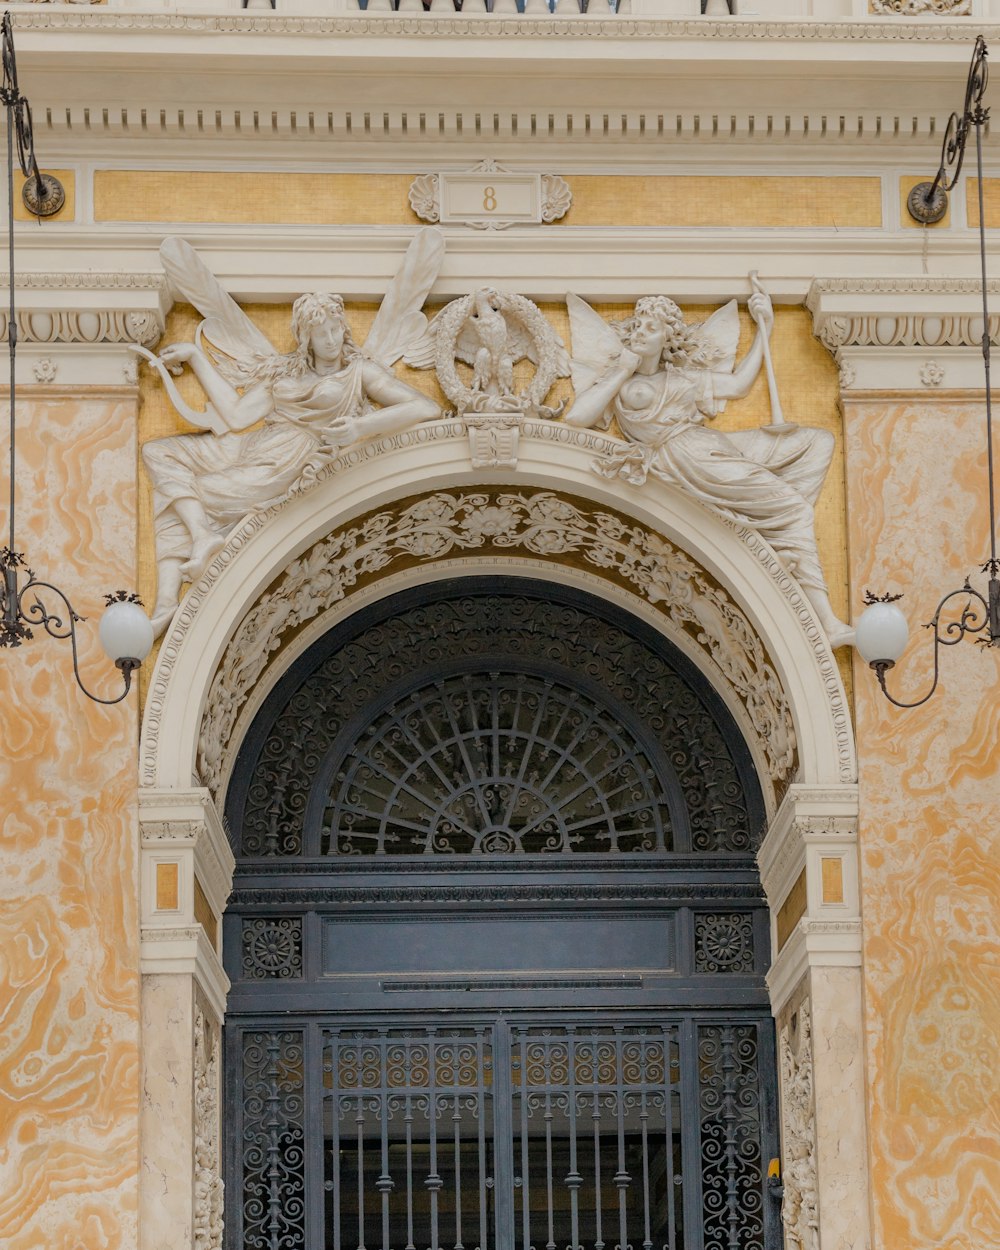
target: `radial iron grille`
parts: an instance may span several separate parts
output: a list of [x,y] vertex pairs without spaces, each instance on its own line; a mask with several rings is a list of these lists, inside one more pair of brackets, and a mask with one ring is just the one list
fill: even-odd
[[661,852],[671,849],[670,819],[662,786],[649,756],[619,718],[589,695],[552,679],[527,673],[472,672],[438,678],[393,703],[371,722],[336,767],[334,786],[324,817],[323,854],[387,854],[454,853],[473,855],[578,852]]

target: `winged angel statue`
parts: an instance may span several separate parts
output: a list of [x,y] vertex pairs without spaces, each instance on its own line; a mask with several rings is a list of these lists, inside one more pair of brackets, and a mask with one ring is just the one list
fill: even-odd
[[[138,349],[160,372],[172,403],[187,422],[207,433],[183,434],[146,442],[142,454],[152,481],[158,585],[152,623],[159,634],[175,611],[182,583],[197,579],[238,522],[249,513],[279,503],[296,487],[309,482],[342,448],[361,439],[398,431],[441,414],[436,403],[392,374],[391,367],[399,358],[416,363],[434,355],[421,308],[439,270],[445,246],[440,232],[429,228],[417,234],[388,290],[362,349],[353,341],[338,294],[304,294],[292,306],[292,329],[297,347],[289,354],[280,354],[226,292],[189,243],[169,238],[159,250],[165,272],[176,291],[204,316],[192,342],[172,344],[157,355]],[[204,412],[190,409],[170,377],[186,364],[192,369],[208,398]]]
[[614,416],[627,445],[594,464],[599,473],[641,486],[649,473],[685,491],[725,517],[753,529],[764,537],[807,595],[834,648],[853,640],[853,632],[833,611],[819,561],[814,528],[814,507],[833,454],[834,436],[826,431],[786,424],[775,414],[775,425],[727,434],[702,424],[723,411],[728,400],[746,396],[760,369],[773,321],[771,301],[757,286],[747,306],[759,329],[744,360],[735,364],[740,322],[735,299],[700,325],[687,325],[679,307],[664,295],[641,298],[628,319],[609,325],[577,295],[567,295],[573,349],[572,372],[575,400],[565,419],[573,425],[606,429]]

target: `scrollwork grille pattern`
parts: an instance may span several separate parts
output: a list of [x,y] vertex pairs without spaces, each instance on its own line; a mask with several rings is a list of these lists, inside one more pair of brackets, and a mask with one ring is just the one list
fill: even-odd
[[492,1028],[481,1026],[471,1028],[352,1030],[327,1029],[323,1035],[324,1123],[331,1125],[325,1152],[326,1223],[337,1247],[463,1246],[467,1242],[484,1250],[492,1244],[490,1221],[492,1174],[494,1056]]
[[243,1174],[242,1212],[243,1226],[242,1250],[302,1250],[305,1234],[305,1164],[304,1045],[302,1031],[248,1031],[242,1036],[243,1128],[241,1147]]
[[582,693],[556,681],[522,673],[475,672],[443,678],[408,695],[377,717],[337,770],[333,800],[326,810],[323,852],[327,854],[636,852],[669,850],[669,812],[657,772],[633,736],[610,711]]
[[700,1089],[703,1221],[705,1250],[765,1250],[763,1174],[761,1147],[762,1126],[758,1036],[755,1025],[702,1026],[698,1031],[698,1055],[701,1078]]
[[[231,790],[230,821],[240,832],[242,853],[248,857],[500,851],[552,849],[753,853],[763,821],[759,794],[744,788],[750,770],[740,769],[721,726],[699,692],[651,645],[583,606],[535,594],[478,590],[404,608],[394,614],[344,626],[344,636],[323,661],[302,659],[305,677],[266,703],[257,720],[263,731]],[[608,776],[620,814],[628,804],[636,810],[599,841],[573,842],[579,813],[594,796],[573,796],[568,824],[557,816],[568,792],[533,794],[529,776],[505,776],[506,761],[467,759],[461,755],[462,733],[455,733],[452,757],[434,736],[448,721],[449,701],[462,685],[461,673],[476,669],[483,689],[464,697],[464,715],[476,711],[508,717],[505,727],[479,726],[472,736],[480,746],[508,746],[520,734],[519,759],[540,768],[532,736],[560,751],[573,747],[572,726],[578,715],[600,730],[606,762],[631,759],[621,777]],[[394,841],[414,812],[404,791],[394,791],[378,776],[383,766],[404,776],[421,759],[432,817],[423,809],[406,834]],[[549,711],[569,710],[563,730],[533,735],[524,704],[514,717],[516,699],[540,700]],[[528,837],[492,821],[514,802],[531,808]],[[319,806],[309,797],[321,777],[327,789]],[[578,774],[582,783],[600,764],[599,758]],[[642,735],[625,727],[631,717]],[[549,835],[534,836],[549,821]]]
[[[439,1024],[422,1021],[359,1025],[327,1018],[281,1033],[242,1026],[244,1112],[241,1250],[311,1250],[315,1244],[345,1250],[413,1250],[418,1247],[538,1250],[542,1247],[605,1250],[615,1246],[667,1250],[763,1250],[778,1243],[776,1212],[764,1213],[764,1163],[772,1149],[760,1094],[770,1059],[761,1018],[710,1024],[685,1015],[641,1017],[563,1022],[497,1018]],[[306,1235],[306,1202],[314,1232]]]
[[512,1030],[512,1115],[516,1170],[522,1182],[514,1191],[518,1246],[679,1246],[683,1244],[683,1206],[681,1200],[681,1078],[677,1027],[665,1024],[645,1027],[516,1028]]

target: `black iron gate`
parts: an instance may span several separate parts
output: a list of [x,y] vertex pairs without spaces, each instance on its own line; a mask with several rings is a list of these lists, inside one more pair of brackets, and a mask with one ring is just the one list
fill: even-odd
[[263,705],[241,752],[226,808],[237,856],[236,885],[224,923],[226,965],[233,982],[226,1025],[226,1250],[775,1250],[781,1244],[778,1206],[767,1193],[767,1161],[777,1153],[775,1056],[764,976],[769,959],[768,918],[754,859],[764,811],[750,756],[729,714],[702,676],[654,632],[597,600],[561,588],[498,580],[457,582],[407,594],[358,614],[309,650]]
[[243,1179],[240,1244],[248,1250],[283,1250],[311,1245],[341,1250],[532,1249],[619,1247],[717,1247],[721,1250],[766,1246],[769,1217],[765,1172],[776,1125],[766,1077],[773,1064],[770,1023],[763,1020],[705,1022],[692,1016],[555,1022],[547,1017],[371,1025],[314,1021],[292,1029],[230,1028],[230,1068],[244,1072],[240,1102],[231,1108]]

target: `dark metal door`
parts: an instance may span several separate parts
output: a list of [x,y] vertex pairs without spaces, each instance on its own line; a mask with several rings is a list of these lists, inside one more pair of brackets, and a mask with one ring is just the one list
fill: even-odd
[[498,582],[437,586],[361,613],[315,647],[265,703],[245,744],[226,808],[239,863],[224,925],[226,965],[232,980],[226,1023],[226,1250],[777,1250],[781,1223],[766,1186],[767,1161],[777,1152],[774,1041],[764,977],[769,959],[768,917],[753,856],[764,810],[748,752],[728,714],[703,678],[648,629],[593,599],[560,588]]

